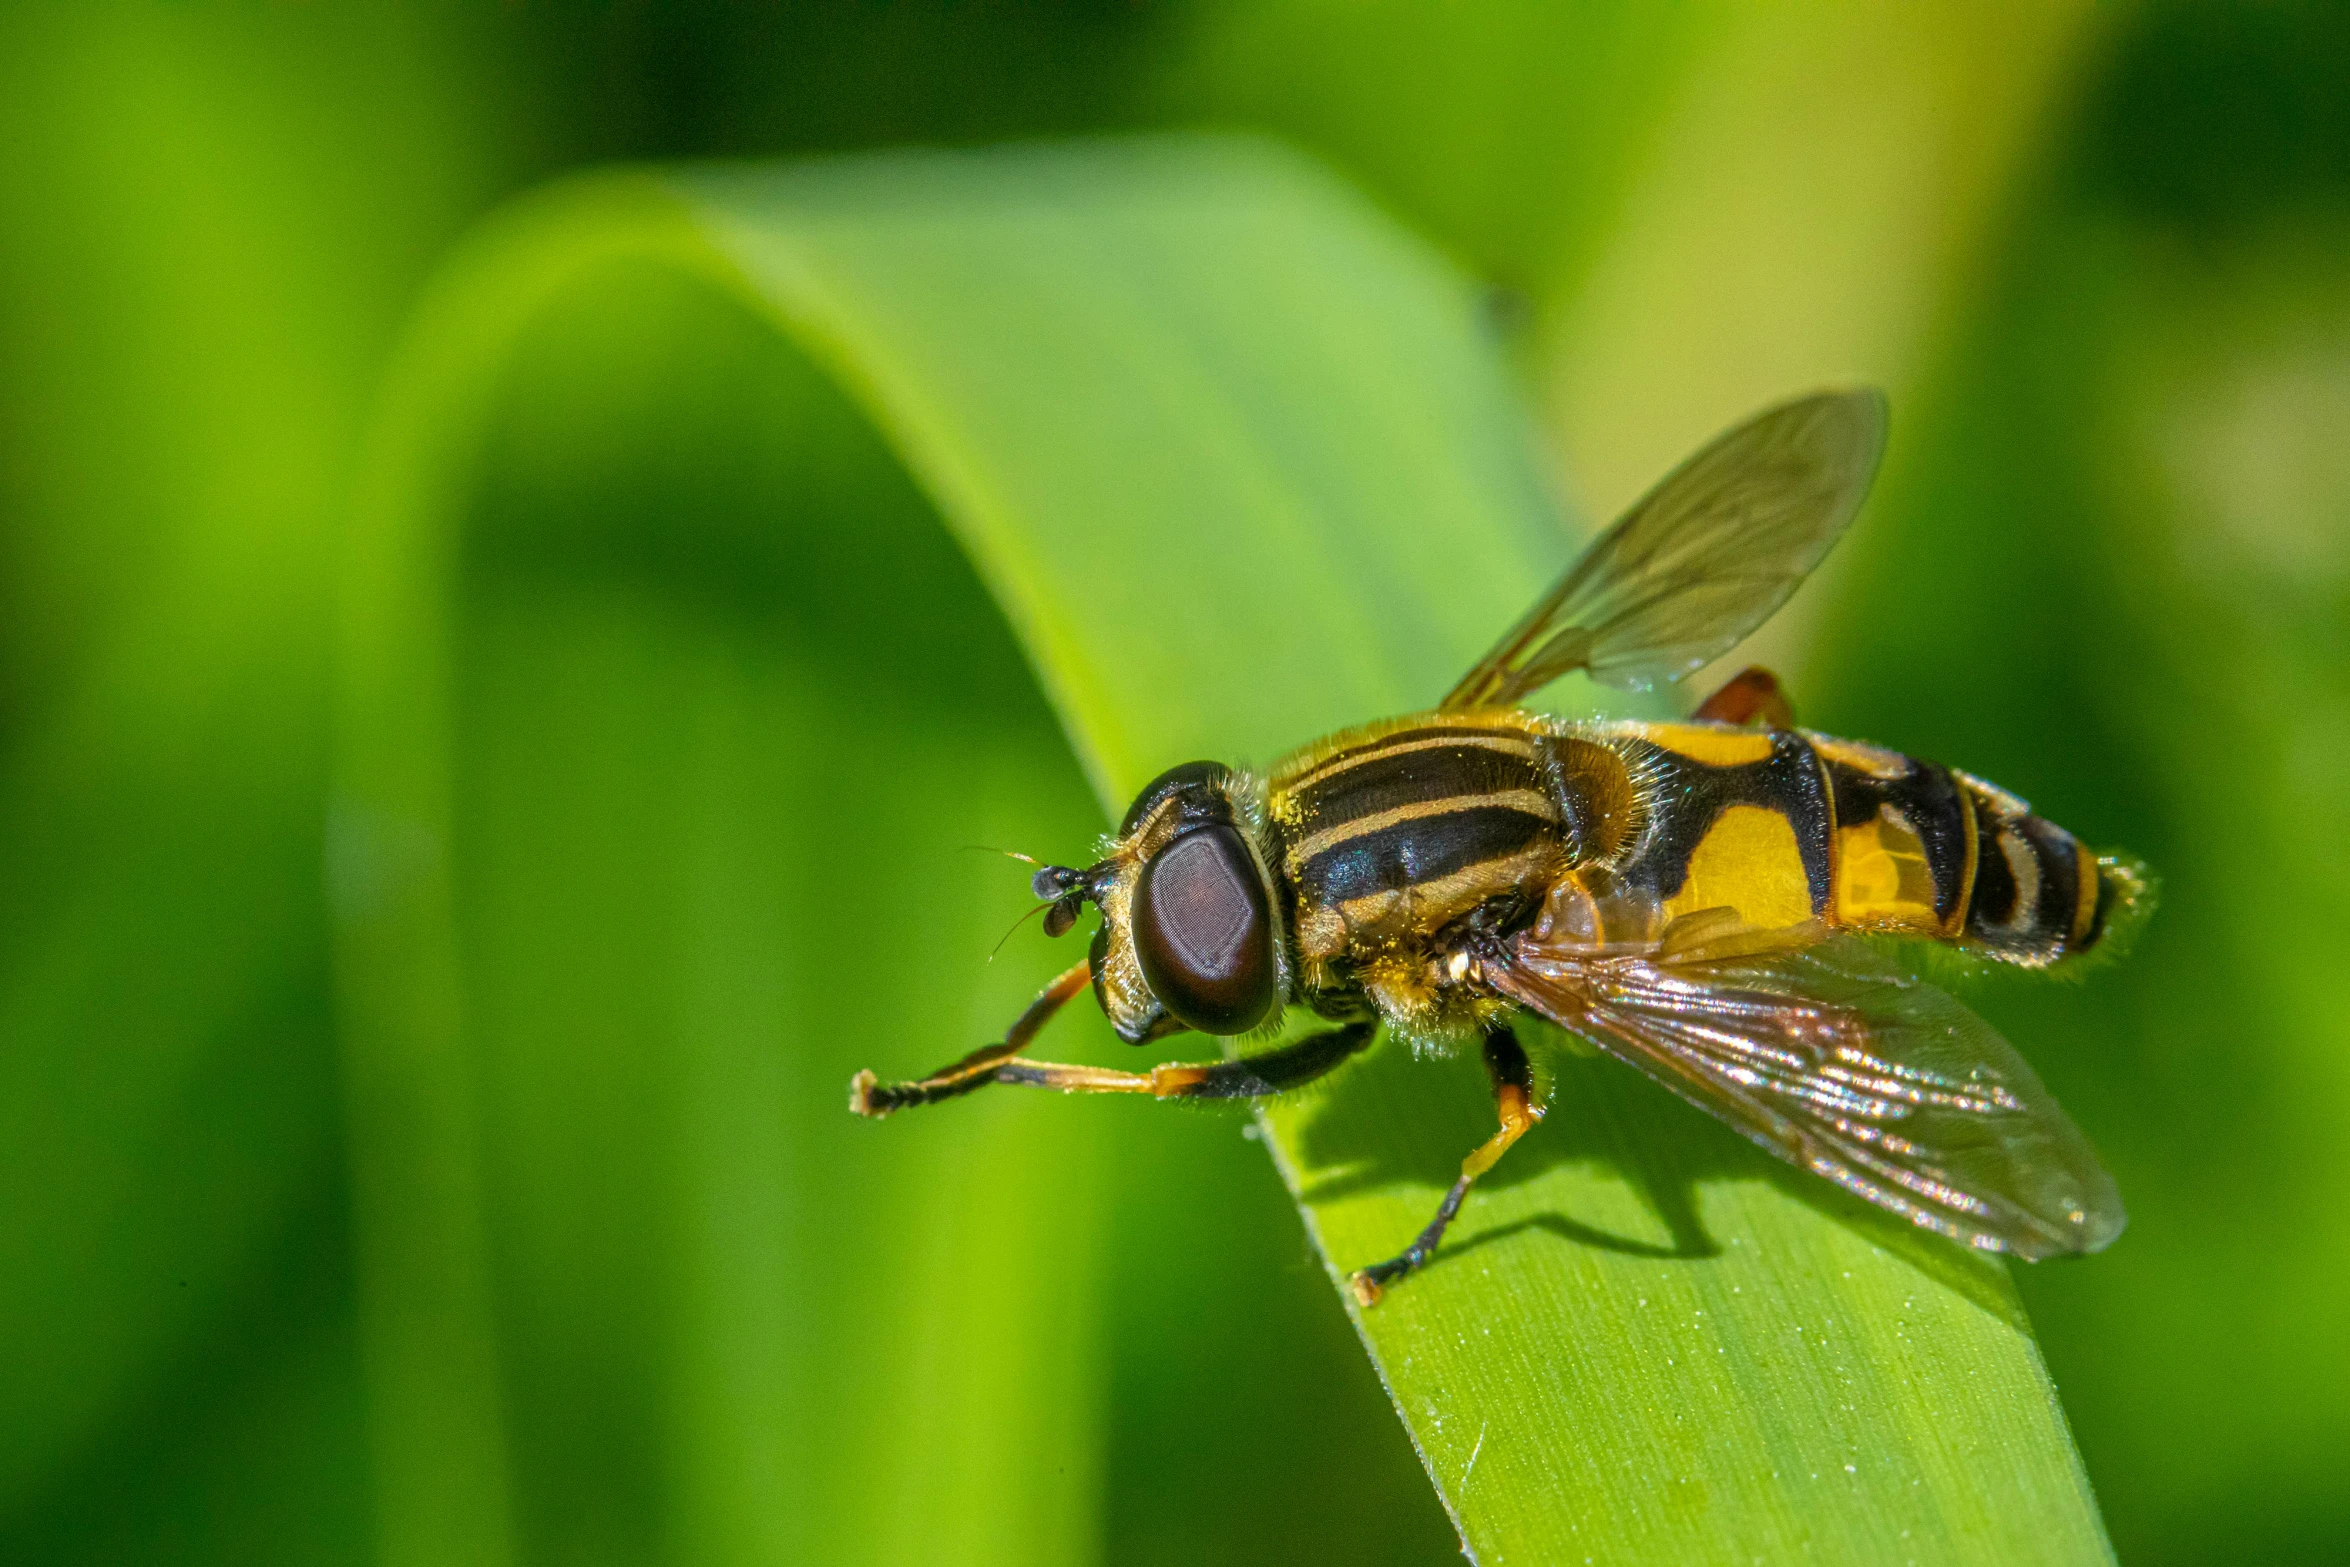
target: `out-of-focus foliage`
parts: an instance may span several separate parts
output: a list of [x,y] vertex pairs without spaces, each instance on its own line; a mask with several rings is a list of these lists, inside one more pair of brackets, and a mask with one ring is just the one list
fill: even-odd
[[[1578,491],[1607,506],[1776,375],[1887,374],[1902,391],[1889,479],[1794,658],[1807,720],[1958,761],[2158,863],[2168,898],[2137,959],[2070,989],[1993,985],[1979,995],[2110,1155],[2135,1216],[2113,1253],[2018,1275],[2121,1556],[2134,1562],[2317,1559],[2350,1549],[2350,1363],[2336,1325],[2350,1267],[2337,1193],[2350,1181],[2350,1046],[2326,909],[2345,811],[2344,586],[2350,404],[2350,37],[2326,9],[2164,6],[2038,24],[2010,57],[1955,5],[1887,36],[1810,23],[1774,43],[1729,12],[1556,23],[1499,8],[927,7],[747,8],[11,7],[0,20],[0,385],[0,1154],[10,1221],[0,1228],[0,1558],[354,1559],[374,1529],[363,1458],[338,1045],[329,1019],[324,862],[330,566],[364,421],[397,328],[437,254],[492,201],[564,166],[618,156],[756,153],[1205,121],[1265,126],[1324,151],[1389,207],[1509,291],[1530,388]],[[1303,1539],[1356,1556],[1441,1560],[1449,1538],[1271,1179],[1225,1121],[1125,1115],[1095,1226],[1107,1256],[1103,1433],[1081,1485],[1104,1560],[1297,1559]],[[584,624],[578,599],[511,622],[503,679],[628,682],[642,626]],[[688,721],[649,689],[641,729],[544,731],[539,760],[592,753],[649,809],[692,784],[691,750],[639,766],[611,753]],[[1840,294],[1803,271],[1809,237],[1845,233],[1841,278],[1897,284],[1852,337]],[[565,938],[565,912],[520,878],[498,890],[517,955]],[[538,1027],[592,1001],[513,992],[505,1004]],[[552,830],[518,800],[483,797],[478,823]],[[987,878],[957,870],[958,914],[983,925]],[[667,493],[691,511],[702,469],[685,466]]]

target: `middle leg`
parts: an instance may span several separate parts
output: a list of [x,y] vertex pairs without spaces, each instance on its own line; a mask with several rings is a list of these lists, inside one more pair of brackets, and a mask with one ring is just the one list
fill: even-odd
[[1395,1257],[1355,1272],[1348,1281],[1360,1307],[1376,1306],[1385,1286],[1419,1268],[1437,1247],[1475,1180],[1493,1167],[1504,1153],[1542,1117],[1543,1109],[1534,1102],[1530,1063],[1509,1026],[1501,1025],[1488,1030],[1484,1040],[1484,1056],[1493,1088],[1501,1128],[1464,1160],[1461,1173],[1440,1204],[1435,1216],[1409,1247]]

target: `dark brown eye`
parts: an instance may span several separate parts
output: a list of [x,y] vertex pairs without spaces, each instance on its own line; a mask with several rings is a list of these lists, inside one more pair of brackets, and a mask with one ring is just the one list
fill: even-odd
[[1230,810],[1220,790],[1231,771],[1221,763],[1202,760],[1178,765],[1157,776],[1132,802],[1119,829],[1120,837],[1132,835],[1161,803],[1172,797],[1180,797],[1198,813],[1208,814],[1217,820],[1230,821]]
[[1263,1019],[1277,998],[1271,921],[1264,889],[1237,829],[1210,825],[1178,836],[1146,864],[1137,882],[1130,918],[1137,959],[1153,994],[1183,1023],[1206,1034],[1228,1035],[1246,1032]]

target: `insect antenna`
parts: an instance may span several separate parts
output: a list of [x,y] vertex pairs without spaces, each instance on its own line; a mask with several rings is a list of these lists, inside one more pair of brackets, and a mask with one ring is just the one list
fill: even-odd
[[1017,928],[1041,911],[1047,911],[1043,927],[1048,937],[1058,938],[1073,926],[1084,901],[1095,895],[1092,874],[1074,868],[1049,864],[1017,851],[978,845],[964,845],[966,849],[1002,854],[1036,868],[1031,880],[1032,892],[1042,901],[1021,916],[990,951],[990,963]]
[[1016,919],[991,950],[987,961],[991,963],[1021,926],[1041,912],[1057,906],[1059,899],[1046,899],[1034,905]]
[[967,844],[962,846],[965,851],[999,854],[1009,857],[1033,867],[1042,868],[1044,863],[1036,858],[1021,852],[988,845]]

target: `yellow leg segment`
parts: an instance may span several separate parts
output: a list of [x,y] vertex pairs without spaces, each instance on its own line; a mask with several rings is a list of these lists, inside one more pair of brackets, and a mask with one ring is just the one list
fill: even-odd
[[1534,1103],[1530,1065],[1510,1029],[1502,1027],[1487,1032],[1484,1057],[1493,1083],[1500,1129],[1463,1161],[1461,1174],[1449,1189],[1436,1214],[1410,1246],[1393,1258],[1352,1273],[1348,1284],[1359,1305],[1366,1309],[1376,1305],[1389,1285],[1423,1265],[1433,1253],[1476,1179],[1488,1172],[1511,1146],[1541,1119],[1544,1110]]
[[1056,1009],[1088,982],[1088,969],[1082,964],[1048,986],[1001,1042],[984,1047],[926,1079],[882,1085],[870,1071],[857,1073],[851,1084],[851,1110],[875,1119],[907,1107],[956,1097],[992,1083],[1045,1088],[1063,1092],[1148,1094],[1161,1099],[1217,1099],[1277,1094],[1315,1079],[1369,1044],[1376,1026],[1368,1022],[1349,1024],[1256,1056],[1209,1063],[1164,1063],[1142,1074],[1092,1066],[1034,1061],[1018,1055]]
[[1143,1093],[1162,1099],[1214,1099],[1259,1097],[1281,1093],[1320,1077],[1370,1043],[1376,1025],[1362,1021],[1320,1033],[1263,1054],[1211,1063],[1164,1063],[1144,1073],[1016,1059],[1005,1061],[993,1068],[992,1081],[1078,1093]]
[[1542,1110],[1532,1104],[1530,1094],[1514,1083],[1504,1083],[1497,1088],[1496,1099],[1501,1125],[1495,1135],[1468,1156],[1463,1163],[1463,1177],[1473,1180],[1489,1171],[1512,1145],[1541,1119]]

